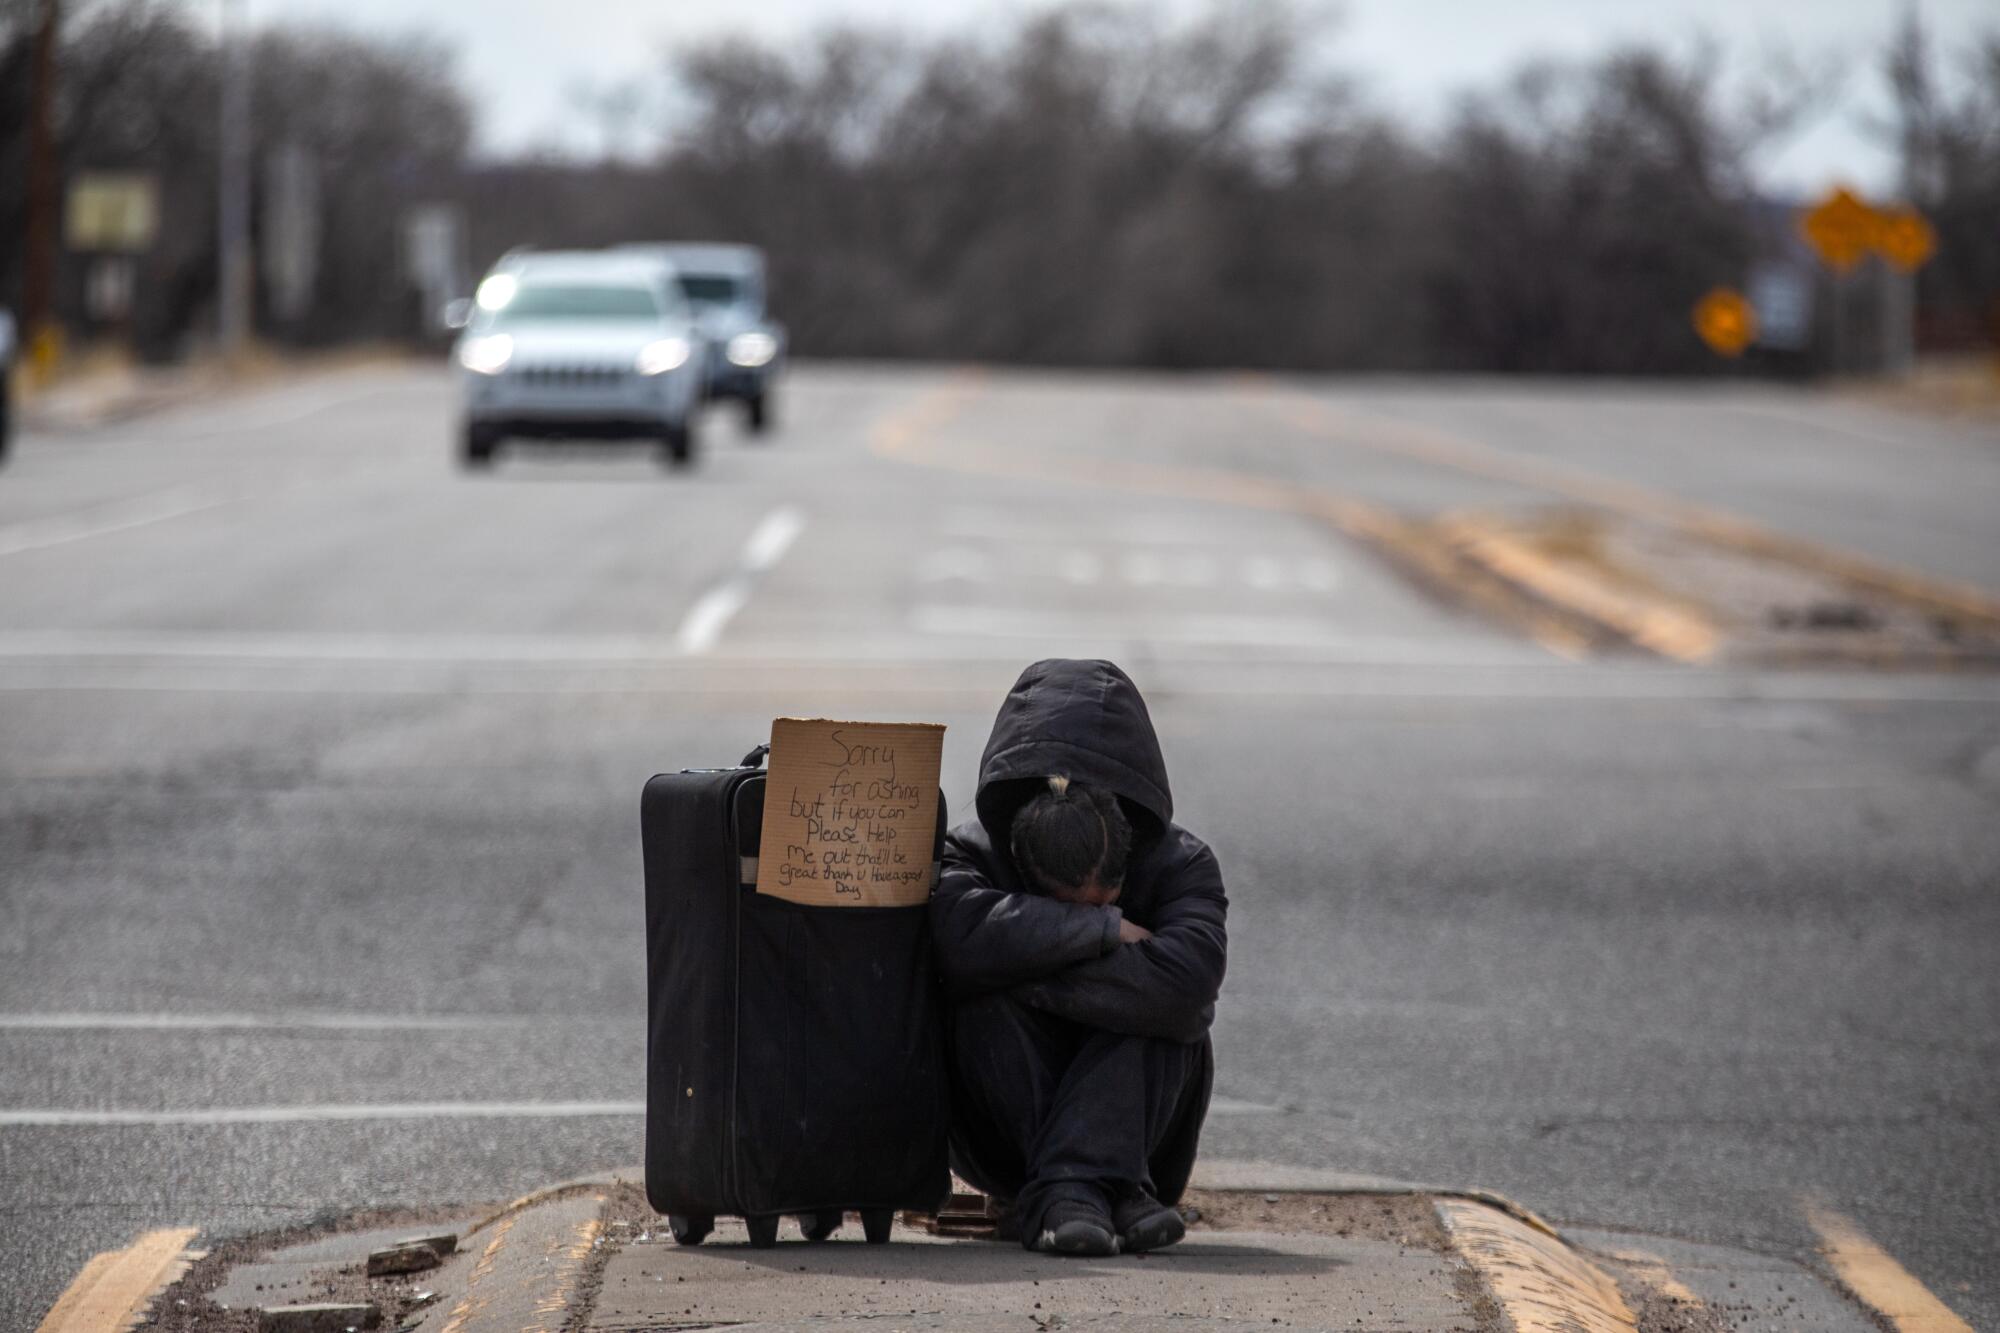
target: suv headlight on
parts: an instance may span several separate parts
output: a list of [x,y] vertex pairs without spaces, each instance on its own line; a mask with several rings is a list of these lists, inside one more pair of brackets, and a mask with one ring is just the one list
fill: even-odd
[[461,346],[457,359],[464,368],[478,374],[491,376],[500,373],[510,362],[513,350],[513,338],[506,333],[468,338]]
[[636,359],[636,369],[641,375],[656,376],[674,370],[686,362],[691,354],[691,344],[686,338],[670,337],[651,342],[641,349]]
[[775,357],[778,349],[777,340],[770,334],[759,331],[750,331],[733,336],[726,346],[726,356],[731,363],[739,367],[754,368],[766,365]]

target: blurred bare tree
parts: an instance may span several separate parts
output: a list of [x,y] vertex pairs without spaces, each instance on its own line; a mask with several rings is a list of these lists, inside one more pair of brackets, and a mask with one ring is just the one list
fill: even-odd
[[[1338,70],[1338,23],[1310,0],[1218,0],[1196,11],[1081,0],[972,37],[839,27],[803,41],[709,40],[670,52],[653,80],[571,87],[568,100],[599,134],[597,157],[470,161],[471,115],[446,51],[427,41],[275,27],[256,40],[253,161],[262,172],[273,148],[311,167],[320,218],[312,316],[288,323],[263,310],[265,335],[329,339],[409,333],[417,318],[397,260],[404,210],[430,200],[460,205],[476,264],[518,244],[595,245],[643,239],[739,239],[767,246],[782,310],[803,353],[1111,365],[1675,373],[1716,367],[1687,325],[1690,306],[1711,285],[1736,282],[1785,224],[1786,207],[1758,196],[1747,161],[1828,94],[1826,73],[1772,60],[1751,80],[1725,80],[1717,49],[1618,51],[1592,62],[1532,67],[1495,92],[1467,99],[1443,133],[1421,135],[1380,115]],[[120,168],[154,171],[164,186],[162,241],[144,261],[133,333],[156,351],[209,324],[213,296],[217,56],[212,35],[163,0],[66,0],[58,129],[62,172]],[[2000,34],[1975,47],[1956,76],[1912,19],[1885,58],[1910,197],[1937,222],[1943,248],[1921,281],[1925,319],[1995,320],[2000,304]],[[0,170],[21,179],[31,0],[0,0]],[[22,200],[0,191],[0,295],[18,291]],[[64,309],[79,310],[81,275],[63,271]]]
[[[1689,333],[1687,312],[1704,291],[1719,283],[1741,281],[1754,249],[1747,204],[1755,194],[1744,163],[1753,146],[1787,119],[1765,84],[1750,107],[1727,106],[1718,89],[1716,52],[1711,48],[1677,62],[1650,50],[1618,53],[1590,66],[1530,68],[1502,96],[1468,101],[1442,147],[1437,183],[1447,242],[1432,281],[1433,336],[1451,365],[1510,371],[1680,371],[1706,368],[1714,359]],[[1803,84],[1792,101],[1811,96]]]
[[1882,64],[1894,102],[1894,118],[1887,128],[1898,147],[1907,199],[1930,218],[1940,240],[1936,259],[1919,274],[1919,312],[1932,342],[2000,344],[2000,30],[1989,33],[1962,55],[1962,68],[1948,69],[1914,8],[1910,8]]
[[[407,332],[414,314],[397,278],[400,206],[454,191],[470,136],[471,114],[441,49],[419,40],[377,41],[339,33],[282,29],[259,36],[253,55],[252,162],[282,143],[305,149],[317,175],[323,216],[313,318],[299,333],[323,340]],[[62,179],[89,170],[150,172],[160,184],[160,238],[141,260],[129,333],[144,352],[170,355],[189,333],[204,331],[211,317],[214,288],[219,55],[212,35],[192,21],[184,7],[137,0],[66,3],[58,63],[56,134]],[[25,162],[28,39],[33,0],[0,0],[0,170],[19,181]],[[0,293],[18,290],[25,203],[17,190],[0,191]],[[80,264],[62,268],[59,304],[72,326],[83,325]]]

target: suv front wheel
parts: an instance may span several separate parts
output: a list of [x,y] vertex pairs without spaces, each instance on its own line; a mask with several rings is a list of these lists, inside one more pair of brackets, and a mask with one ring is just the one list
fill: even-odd
[[696,440],[691,416],[684,416],[665,427],[661,439],[661,457],[663,462],[669,466],[677,468],[687,467],[693,460],[696,448]]
[[500,440],[499,432],[493,427],[469,421],[464,427],[461,449],[461,464],[467,468],[485,468],[491,465]]

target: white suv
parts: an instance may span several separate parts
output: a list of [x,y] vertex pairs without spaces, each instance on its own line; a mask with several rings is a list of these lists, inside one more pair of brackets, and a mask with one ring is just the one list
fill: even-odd
[[693,458],[705,347],[672,267],[655,258],[610,252],[511,252],[482,281],[453,354],[464,385],[463,463],[473,467],[488,465],[501,441],[510,436],[553,438],[642,438],[657,444],[665,461],[680,466]]

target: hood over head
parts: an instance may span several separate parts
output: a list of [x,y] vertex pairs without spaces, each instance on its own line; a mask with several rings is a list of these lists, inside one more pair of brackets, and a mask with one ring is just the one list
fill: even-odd
[[1006,847],[1013,815],[1044,779],[1055,774],[1108,790],[1121,799],[1137,839],[1157,837],[1172,819],[1172,800],[1163,756],[1144,699],[1131,679],[1114,663],[1099,660],[1047,659],[1026,667],[1001,705],[982,759],[976,801],[977,814],[996,847]]

